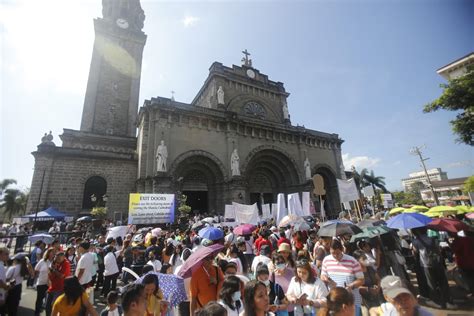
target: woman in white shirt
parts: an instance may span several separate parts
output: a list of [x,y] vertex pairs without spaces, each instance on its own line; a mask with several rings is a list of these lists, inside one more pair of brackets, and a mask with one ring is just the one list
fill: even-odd
[[227,312],[227,316],[238,316],[241,310],[243,312],[243,305],[241,301],[241,289],[240,285],[241,283],[239,278],[235,276],[227,276],[224,281],[221,290],[219,294],[219,299],[218,303],[224,307]]
[[35,306],[35,315],[40,315],[42,306],[43,305],[43,301],[46,295],[48,287],[48,275],[51,264],[54,257],[54,249],[50,248],[45,251],[42,259],[36,264],[35,269],[35,275],[37,279],[36,287],[37,295]]
[[24,257],[19,257],[13,261],[13,265],[8,268],[6,275],[7,280],[12,284],[8,292],[6,301],[7,309],[7,315],[12,316],[16,316],[17,314],[18,307],[20,303],[22,290],[22,283],[24,278],[34,274],[33,269],[30,264],[28,259],[25,255]]
[[[320,279],[316,278],[308,260],[304,259],[296,262],[296,269],[297,275],[291,279],[286,295],[291,304],[295,305],[294,311],[296,315],[311,315],[313,312],[313,308],[317,309],[326,306],[326,297],[329,293],[324,283]],[[313,313],[317,315],[317,310]]]

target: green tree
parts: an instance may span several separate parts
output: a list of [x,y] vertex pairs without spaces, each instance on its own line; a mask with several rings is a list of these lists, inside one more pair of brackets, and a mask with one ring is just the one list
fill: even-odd
[[461,77],[449,80],[447,84],[441,84],[440,87],[444,88],[442,95],[437,99],[430,103],[425,105],[423,111],[426,113],[433,112],[442,109],[450,111],[460,111],[456,116],[456,118],[450,122],[452,126],[453,132],[459,137],[455,140],[458,142],[467,144],[473,146],[474,144],[474,66],[469,66],[466,73]]
[[474,192],[474,175],[472,176],[471,176],[464,182],[463,191],[463,192],[467,193],[472,192]]
[[414,192],[397,191],[392,193],[394,197],[395,203],[400,206],[409,204],[410,205],[422,205],[423,203],[420,196]]
[[12,179],[5,179],[0,182],[1,196],[0,204],[0,208],[9,220],[15,215],[26,212],[26,207],[29,194],[28,190],[24,191],[17,188],[12,187],[12,185],[17,184],[16,180]]
[[374,192],[376,191],[375,187],[379,188],[383,193],[387,193],[388,191],[385,186],[385,177],[379,176],[375,176],[374,172],[372,169],[369,174],[369,172],[367,172],[367,169],[363,169],[361,173],[363,176],[367,185],[371,185],[374,190]]

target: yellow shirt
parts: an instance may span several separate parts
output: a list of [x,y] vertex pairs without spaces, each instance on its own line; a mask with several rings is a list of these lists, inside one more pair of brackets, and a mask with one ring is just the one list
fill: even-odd
[[82,304],[82,302],[84,302],[88,300],[88,295],[84,292],[83,291],[82,297],[77,299],[75,303],[72,305],[70,305],[65,295],[65,294],[60,295],[55,302],[53,306],[53,311],[57,311],[60,315],[76,315],[80,312]]
[[157,295],[151,295],[147,298],[147,302],[145,316],[157,316],[161,315],[161,302],[163,298],[163,294],[162,294],[161,290],[159,290]]

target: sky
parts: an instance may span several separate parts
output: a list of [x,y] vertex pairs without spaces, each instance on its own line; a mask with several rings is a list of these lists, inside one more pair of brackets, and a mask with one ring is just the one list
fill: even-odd
[[[423,105],[437,98],[443,92],[439,85],[446,81],[435,72],[439,68],[474,51],[474,0],[441,0],[253,1],[175,1],[141,0],[146,16],[144,31],[148,36],[144,53],[139,106],[147,99],[158,96],[170,97],[173,90],[176,101],[191,102],[206,79],[210,65],[216,60],[227,66],[239,65],[244,48],[250,52],[254,67],[274,81],[282,81],[290,95],[288,105],[293,125],[303,125],[307,128],[337,134],[345,141],[342,148],[346,169],[353,165],[358,169],[367,168],[384,177],[389,190],[402,189],[401,181],[408,173],[421,170],[419,159],[408,152],[414,146],[422,146],[428,168],[440,167],[452,178],[474,175],[474,148],[456,142],[449,123],[457,113],[444,111],[427,114],[422,113]],[[62,145],[59,136],[64,128],[79,129],[94,38],[93,19],[101,16],[101,0],[2,0],[0,6],[0,88],[0,179],[14,178],[22,188],[30,187],[34,164],[33,153],[45,132],[52,131],[56,145]]]

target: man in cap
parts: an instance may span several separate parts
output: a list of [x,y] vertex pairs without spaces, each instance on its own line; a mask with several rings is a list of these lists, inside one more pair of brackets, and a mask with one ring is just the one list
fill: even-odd
[[382,304],[378,307],[370,308],[370,316],[396,316],[400,315],[415,316],[432,316],[433,314],[419,305],[413,294],[404,286],[400,277],[389,275],[382,279],[380,284],[385,298],[388,302]]

